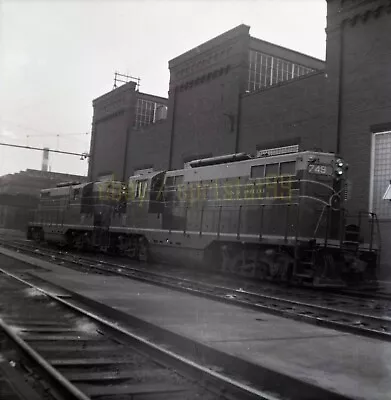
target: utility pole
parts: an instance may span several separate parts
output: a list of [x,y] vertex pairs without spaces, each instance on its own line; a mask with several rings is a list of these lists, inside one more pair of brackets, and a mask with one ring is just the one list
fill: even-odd
[[43,171],[48,171],[49,161],[49,148],[45,147],[43,150],[42,170]]

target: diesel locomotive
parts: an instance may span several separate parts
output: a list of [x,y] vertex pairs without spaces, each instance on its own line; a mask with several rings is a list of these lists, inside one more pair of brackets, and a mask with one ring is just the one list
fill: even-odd
[[128,182],[104,181],[84,183],[71,182],[55,188],[42,190],[39,206],[28,228],[28,238],[47,241],[79,249],[93,249],[121,254],[134,259],[196,267],[211,268],[258,279],[314,286],[342,286],[375,280],[380,253],[377,219],[375,214],[363,212],[351,216],[345,209],[347,166],[343,159],[334,154],[311,151],[305,151],[278,155],[253,157],[243,153],[191,161],[180,170],[150,171],[129,177]]

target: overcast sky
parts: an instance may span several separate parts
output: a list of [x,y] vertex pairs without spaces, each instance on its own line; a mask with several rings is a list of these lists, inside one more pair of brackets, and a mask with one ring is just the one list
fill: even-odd
[[[89,146],[92,116],[92,100],[112,89],[115,70],[141,77],[140,91],[167,97],[169,77],[168,61],[188,50],[242,23],[249,25],[251,35],[325,60],[326,0],[195,0],[159,1],[125,0],[118,1],[68,0],[64,1],[0,0],[0,142],[50,148],[78,152],[89,151]],[[42,153],[0,146],[0,175],[30,168],[41,169]],[[87,174],[87,161],[80,161],[78,157],[50,154],[52,171]]]

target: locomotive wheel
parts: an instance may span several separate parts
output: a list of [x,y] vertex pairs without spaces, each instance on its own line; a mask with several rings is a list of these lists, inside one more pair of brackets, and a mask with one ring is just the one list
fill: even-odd
[[233,245],[223,245],[221,248],[222,261],[221,265],[221,269],[223,272],[235,274],[248,277],[254,277],[256,273],[257,266],[257,255],[256,250],[247,249],[243,246]]
[[78,234],[73,238],[73,242],[72,244],[75,249],[79,251],[83,251],[85,248],[85,243],[83,235],[79,234]]
[[275,253],[275,250],[267,250],[264,255],[261,256],[258,263],[257,269],[261,269],[264,279],[268,278],[277,281],[285,282],[289,282],[291,279],[293,265],[293,261],[292,257],[288,254],[283,252],[279,253]]
[[269,265],[267,262],[260,260],[261,261],[257,261],[254,276],[254,278],[261,280],[266,280],[269,274]]
[[293,268],[293,260],[288,254],[282,253],[277,257],[276,264],[278,264],[279,268],[280,280],[283,282],[289,282],[291,279]]
[[276,279],[279,277],[280,273],[280,265],[278,262],[278,260],[273,260],[269,265],[269,275],[270,275],[272,279]]
[[33,240],[39,243],[44,241],[44,234],[42,230],[40,229],[38,229],[33,231],[32,236]]

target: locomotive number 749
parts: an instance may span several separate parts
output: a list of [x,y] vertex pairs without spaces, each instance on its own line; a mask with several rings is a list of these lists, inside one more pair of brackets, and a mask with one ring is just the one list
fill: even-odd
[[314,174],[328,175],[332,175],[332,169],[331,167],[327,165],[317,164],[309,164],[308,167],[308,172]]

